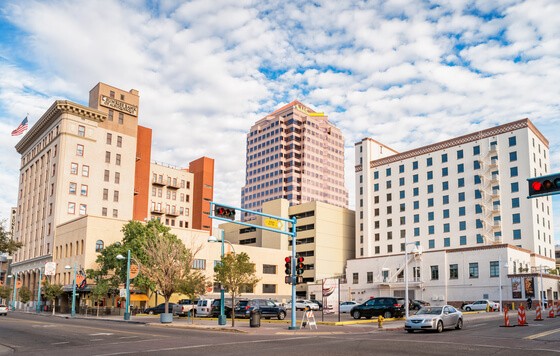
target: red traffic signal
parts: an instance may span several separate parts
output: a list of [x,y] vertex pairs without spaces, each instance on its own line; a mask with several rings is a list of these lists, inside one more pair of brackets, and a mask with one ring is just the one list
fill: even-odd
[[530,178],[528,179],[529,187],[529,198],[549,195],[558,194],[560,193],[560,174],[549,175],[540,177]]
[[304,257],[299,256],[298,258],[297,256],[297,260],[296,269],[297,275],[299,275],[303,274],[305,265],[304,264]]
[[285,258],[285,273],[287,276],[291,276],[292,272],[291,267],[292,269],[291,262],[291,256],[290,258],[289,256]]
[[227,219],[230,220],[235,220],[235,216],[236,212],[235,209],[231,208],[223,207],[224,206],[215,205],[214,210],[214,216]]

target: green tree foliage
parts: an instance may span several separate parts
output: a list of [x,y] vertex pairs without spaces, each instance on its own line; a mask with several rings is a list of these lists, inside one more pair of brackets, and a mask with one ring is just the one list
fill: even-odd
[[18,290],[19,297],[21,302],[24,303],[26,303],[30,301],[31,299],[31,292],[29,288],[25,286],[24,286],[19,289]]
[[10,297],[12,289],[8,286],[0,286],[0,299],[6,299],[6,300]]
[[11,255],[21,247],[24,245],[20,242],[12,241],[11,233],[7,230],[5,226],[6,222],[4,219],[0,224],[0,252],[4,252]]
[[100,301],[103,300],[108,293],[110,288],[111,288],[111,280],[109,279],[99,279],[95,282],[97,283],[92,287],[91,292],[91,297],[93,301],[97,303],[97,309],[96,314],[98,318],[99,315]]
[[[221,262],[214,267],[214,278],[216,282],[221,284],[229,293],[232,299],[232,307],[234,303],[235,298],[241,295],[240,288],[245,285],[249,285],[254,287],[259,280],[256,276],[256,271],[255,264],[251,262],[249,257],[245,252],[238,254],[227,254],[221,258]],[[232,326],[235,326],[235,317],[233,312],[232,315]]]
[[52,307],[52,314],[55,315],[55,312],[56,300],[59,296],[63,294],[63,286],[59,284],[52,284],[49,280],[45,280],[43,283],[42,294],[43,294],[45,299],[49,301],[51,301]]

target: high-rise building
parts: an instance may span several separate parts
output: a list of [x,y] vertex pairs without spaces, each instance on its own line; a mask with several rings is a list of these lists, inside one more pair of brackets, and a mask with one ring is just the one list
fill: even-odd
[[344,183],[344,139],[339,129],[332,124],[324,113],[316,112],[297,101],[293,101],[256,122],[247,134],[246,177],[245,185],[242,189],[241,206],[246,209],[261,211],[263,202],[280,198],[288,200],[290,205],[296,205],[312,201],[318,201],[342,207],[348,207],[348,193]]

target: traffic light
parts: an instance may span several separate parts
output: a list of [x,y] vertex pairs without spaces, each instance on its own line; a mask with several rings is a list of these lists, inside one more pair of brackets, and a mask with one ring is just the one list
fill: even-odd
[[231,208],[223,207],[224,206],[215,205],[214,208],[214,216],[219,217],[231,220],[235,220],[235,216],[236,212],[235,209]]
[[285,279],[285,283],[287,284],[291,284],[292,274],[291,266],[291,262],[292,258],[289,256],[287,257],[285,257],[285,275],[286,273]]
[[550,175],[538,177],[528,179],[529,188],[528,190],[529,194],[529,198],[556,194],[560,194],[560,173]]
[[304,272],[304,266],[305,266],[303,262],[304,262],[304,257],[300,257],[302,256],[298,257],[297,258],[296,271],[298,276],[303,274]]

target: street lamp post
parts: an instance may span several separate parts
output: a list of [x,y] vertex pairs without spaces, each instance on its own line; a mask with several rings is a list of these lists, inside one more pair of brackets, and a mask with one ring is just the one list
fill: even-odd
[[[76,290],[76,275],[77,265],[78,264],[74,263],[73,272],[72,292],[72,297],[71,316],[72,318],[75,317],[75,310]],[[66,264],[65,269],[71,269],[73,268],[69,265],[67,265]]]
[[503,308],[502,306],[503,302],[502,295],[502,268],[507,270],[508,266],[508,265],[506,262],[502,267],[501,256],[499,256],[498,266],[499,280],[499,312],[501,312]]
[[[127,252],[127,258],[126,256],[127,262],[126,283],[126,302],[125,307],[124,320],[130,320],[130,269],[131,253],[130,248]],[[120,260],[122,260],[126,258],[120,254],[115,257]]]
[[[220,314],[218,318],[218,325],[226,325],[225,304],[225,291],[222,285],[220,291]],[[208,242],[221,242],[221,258],[223,259],[225,252],[225,243],[228,243],[232,249],[233,253],[235,253],[235,250],[233,246],[229,241],[225,240],[224,233],[222,229],[220,235],[221,235],[220,239],[213,236],[209,236]],[[233,305],[232,307],[232,313],[233,311]]]
[[39,269],[39,273],[40,271],[39,278],[38,286],[37,303],[36,312],[39,313],[40,313],[41,309],[41,289],[42,273],[43,271],[40,267]]
[[404,268],[405,288],[405,315],[407,319],[409,316],[409,306],[408,273],[408,256],[407,245],[411,244],[415,245],[415,246],[411,252],[415,254],[419,252],[418,245],[417,247],[416,242],[407,242],[406,239],[406,234],[405,237],[405,247],[404,245],[405,253],[405,264]]

